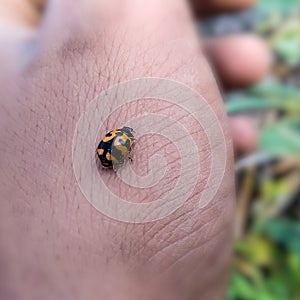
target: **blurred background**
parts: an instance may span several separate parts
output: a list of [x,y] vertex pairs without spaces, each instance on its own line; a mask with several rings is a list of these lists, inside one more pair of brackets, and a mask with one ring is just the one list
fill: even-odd
[[[235,235],[235,248],[230,280],[227,292],[227,299],[292,300],[300,299],[300,0],[260,0],[257,6],[250,10],[208,18],[197,23],[200,33],[209,36],[220,36],[231,33],[248,32],[255,32],[267,41],[273,53],[272,73],[256,86],[242,90],[232,90],[224,95],[226,109],[230,115],[245,115],[253,120],[259,129],[258,136],[258,144],[255,150],[245,155],[236,154],[237,200]],[[42,0],[0,1],[0,20],[14,24],[36,28],[42,19],[46,1]]]
[[258,5],[253,9],[238,13],[226,14],[216,18],[210,18],[200,23],[198,28],[208,36],[219,36],[230,33],[249,32],[255,32],[267,41],[273,53],[272,73],[260,83],[251,89],[232,91],[224,95],[227,110],[230,115],[245,115],[251,118],[259,128],[257,149],[251,153],[243,156],[237,154],[236,161],[237,193],[237,201],[235,232],[236,241],[230,281],[226,298],[231,300],[244,299],[275,300],[300,299],[300,0],[260,0]]

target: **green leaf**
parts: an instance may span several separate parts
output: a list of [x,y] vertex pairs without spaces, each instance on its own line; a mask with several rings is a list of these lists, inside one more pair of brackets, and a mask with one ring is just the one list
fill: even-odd
[[232,101],[227,102],[225,105],[228,113],[239,113],[244,111],[248,111],[270,109],[279,109],[281,110],[285,108],[284,104],[282,102],[276,101],[278,102],[265,101],[265,99],[261,98],[257,98],[246,96],[242,97],[239,97],[239,98]]
[[266,127],[261,130],[259,140],[259,148],[262,150],[275,155],[291,155],[300,156],[300,119],[288,119],[290,120],[285,120],[271,125]]
[[251,93],[257,95],[259,95],[265,99],[272,99],[276,100],[285,99],[283,100],[290,99],[296,99],[300,100],[300,93],[299,89],[295,89],[294,87],[277,83],[275,83],[263,82],[253,87],[248,91]]
[[300,0],[260,0],[259,2],[258,9],[266,12],[275,11],[275,10],[280,11],[286,12],[291,11],[295,9],[300,6]]
[[293,115],[300,114],[300,94],[299,90],[291,87],[275,83],[262,83],[252,88],[245,94],[238,96],[231,96],[227,97],[227,101],[225,105],[228,113],[237,113],[251,111],[256,111],[274,109]]
[[279,219],[267,222],[262,226],[261,230],[265,235],[269,237],[273,240],[283,245],[293,252],[298,253],[300,258],[300,223],[296,221],[285,219]]
[[243,276],[236,272],[233,272],[231,280],[231,284],[229,294],[231,294],[231,298],[234,294],[237,298],[248,300],[255,299],[255,290],[249,281],[243,277]]
[[275,52],[291,67],[296,67],[300,62],[300,50],[299,52],[300,44],[300,25],[299,16],[293,18],[289,18],[284,24],[276,33],[271,40],[271,44]]

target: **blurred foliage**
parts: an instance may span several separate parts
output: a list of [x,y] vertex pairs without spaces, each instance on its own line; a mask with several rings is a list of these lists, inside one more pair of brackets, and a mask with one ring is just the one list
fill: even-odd
[[259,2],[258,9],[265,12],[272,12],[272,16],[274,13],[274,12],[277,13],[289,12],[293,10],[298,9],[300,5],[300,0],[260,0]]
[[[298,89],[276,83],[264,83],[249,90],[246,94],[229,97],[226,105],[228,113],[242,113],[252,111],[264,111],[267,113],[275,114],[276,121],[261,127],[260,134],[260,150],[279,155],[300,155],[300,92]],[[280,114],[280,118],[277,117]]]
[[236,232],[235,253],[233,260],[230,284],[227,294],[227,300],[300,300],[300,0],[262,0],[254,14],[258,12],[261,17],[259,21],[253,26],[253,30],[267,40],[274,54],[273,72],[264,82],[248,90],[232,93],[227,97],[226,106],[229,114],[246,114],[254,119],[260,127],[259,142],[259,150],[246,157],[238,157],[236,168],[238,183],[238,197],[236,215]]

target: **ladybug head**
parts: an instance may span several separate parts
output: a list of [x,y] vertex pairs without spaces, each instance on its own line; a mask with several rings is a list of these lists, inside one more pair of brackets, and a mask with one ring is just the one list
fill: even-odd
[[127,133],[132,133],[133,131],[133,129],[129,127],[124,126],[121,130]]
[[132,128],[125,126],[121,129],[121,130],[130,137],[133,137],[134,130]]

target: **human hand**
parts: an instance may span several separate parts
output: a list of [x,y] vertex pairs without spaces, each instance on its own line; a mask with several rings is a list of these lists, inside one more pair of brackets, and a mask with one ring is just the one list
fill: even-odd
[[[252,37],[233,37],[229,39],[202,41],[203,53],[185,1],[171,1],[132,2],[81,1],[74,5],[73,1],[50,2],[45,22],[38,34],[36,54],[25,67],[21,67],[19,52],[3,51],[0,58],[6,76],[1,79],[1,176],[1,261],[2,297],[7,299],[219,299],[223,295],[231,248],[232,215],[234,206],[232,160],[232,152],[228,150],[225,174],[215,197],[204,209],[197,209],[197,199],[203,191],[210,170],[204,169],[192,197],[178,210],[164,219],[144,224],[128,224],[111,219],[95,210],[80,192],[73,171],[71,149],[76,122],[91,100],[104,90],[117,83],[132,79],[152,76],[172,79],[188,85],[204,97],[222,125],[227,143],[227,149],[231,148],[230,136],[220,94],[214,77],[207,62],[207,54],[223,80],[231,85],[252,83],[263,75],[268,64],[258,61],[267,55],[262,44]],[[144,154],[149,161],[152,146],[151,140],[142,145],[137,145],[134,155],[137,162]],[[166,181],[166,193],[173,188],[172,183],[179,174],[170,172]],[[152,199],[150,194],[139,191],[136,200],[142,202]],[[178,153],[170,146],[170,151],[171,163],[176,165]],[[210,147],[204,147],[201,155],[207,162],[211,155]],[[110,172],[103,175],[111,182],[115,182],[115,174]],[[131,187],[122,185],[120,193],[127,194],[131,192]],[[197,127],[189,129],[198,133],[205,140],[204,132]],[[130,108],[128,116],[141,113]],[[238,45],[247,43],[248,47],[239,50]],[[108,122],[115,125],[118,121],[113,117]],[[229,56],[236,58],[230,63]],[[255,49],[261,53],[253,55]],[[247,61],[243,59],[246,50]]]

